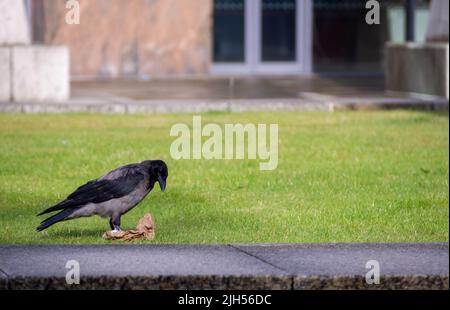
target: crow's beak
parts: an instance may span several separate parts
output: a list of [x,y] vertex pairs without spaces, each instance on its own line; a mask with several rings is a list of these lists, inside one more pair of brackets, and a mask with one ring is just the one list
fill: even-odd
[[158,176],[158,181],[162,192],[164,192],[166,187],[166,181],[160,176]]

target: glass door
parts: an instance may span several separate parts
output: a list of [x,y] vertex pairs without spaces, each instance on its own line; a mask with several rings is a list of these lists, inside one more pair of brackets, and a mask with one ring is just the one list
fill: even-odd
[[245,62],[244,46],[245,42],[245,0],[215,0],[214,5],[213,18],[214,22],[213,33],[213,61],[217,63],[241,63]]
[[212,72],[219,74],[292,74],[311,73],[311,54],[312,50],[311,37],[312,8],[311,0],[214,0],[213,61]]
[[283,62],[296,62],[296,0],[283,0],[279,1],[275,0],[262,0],[261,7],[261,62],[268,62],[278,61]]

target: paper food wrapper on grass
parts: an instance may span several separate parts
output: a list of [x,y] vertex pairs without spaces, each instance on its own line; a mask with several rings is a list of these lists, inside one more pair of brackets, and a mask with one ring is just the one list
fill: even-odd
[[108,231],[103,234],[103,238],[110,240],[116,240],[131,241],[141,239],[149,240],[153,240],[155,236],[155,231],[154,222],[151,214],[147,213],[139,221],[136,227],[136,230],[131,230],[115,232],[113,231]]

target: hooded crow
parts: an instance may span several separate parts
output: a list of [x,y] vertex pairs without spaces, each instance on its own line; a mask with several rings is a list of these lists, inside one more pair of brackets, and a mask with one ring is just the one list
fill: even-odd
[[164,161],[160,160],[147,160],[140,163],[126,165],[111,171],[98,179],[92,180],[79,187],[64,200],[38,214],[41,215],[56,211],[60,212],[46,219],[37,227],[37,231],[41,231],[58,222],[83,217],[94,215],[98,215],[102,217],[110,217],[110,228],[115,231],[120,231],[120,222],[121,216],[140,203],[153,188],[155,183],[158,182],[162,191],[166,189],[166,182],[168,175],[168,168]]

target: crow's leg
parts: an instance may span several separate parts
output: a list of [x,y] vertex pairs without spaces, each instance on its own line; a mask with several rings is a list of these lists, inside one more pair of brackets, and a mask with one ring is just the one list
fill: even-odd
[[120,225],[121,215],[114,215],[111,219],[111,221],[112,227],[115,232],[120,231],[121,231]]
[[109,223],[111,230],[114,230],[114,227],[112,218],[110,218]]

